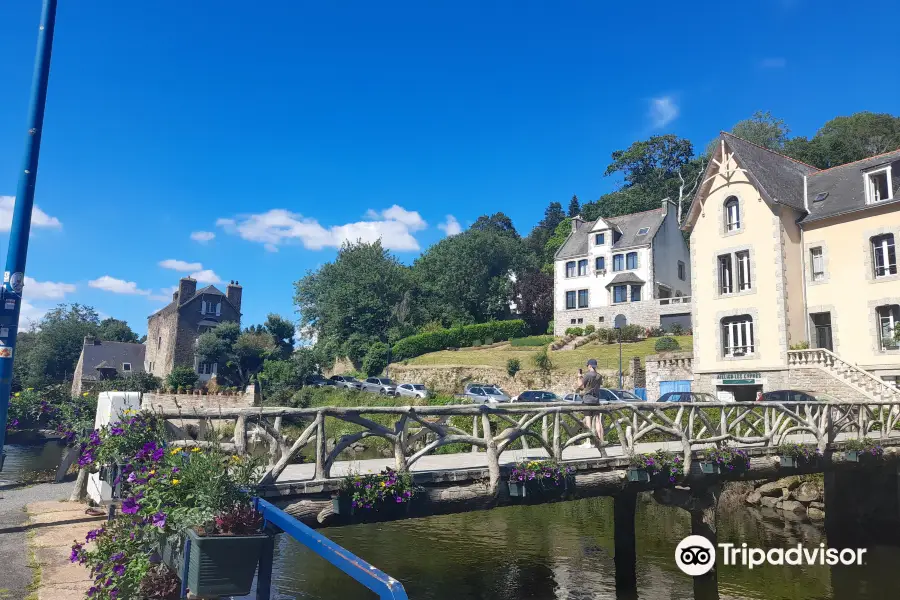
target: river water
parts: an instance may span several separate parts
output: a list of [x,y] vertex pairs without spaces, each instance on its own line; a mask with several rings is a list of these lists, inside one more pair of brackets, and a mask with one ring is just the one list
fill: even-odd
[[[614,584],[612,499],[602,498],[533,506],[523,506],[394,522],[324,529],[323,534],[402,582],[411,600],[580,600],[584,599],[651,600],[679,600],[695,598],[692,579],[676,568],[673,553],[678,542],[690,533],[689,514],[680,509],[661,506],[650,500],[640,501],[636,518],[638,566],[636,593],[616,596]],[[900,592],[900,548],[869,547],[864,566],[766,566],[753,569],[719,566],[719,598],[738,600],[899,600]],[[273,599],[370,600],[376,596],[294,541],[280,535],[276,555]],[[764,548],[795,547],[799,542],[811,548],[827,541],[821,526],[787,520],[771,511],[767,516],[750,507],[719,507],[719,541]],[[708,600],[716,596],[703,592],[695,600]]]
[[5,446],[6,458],[3,469],[0,473],[0,486],[27,482],[52,480],[59,465],[64,449],[64,444],[53,439],[42,443],[26,444],[11,444]]

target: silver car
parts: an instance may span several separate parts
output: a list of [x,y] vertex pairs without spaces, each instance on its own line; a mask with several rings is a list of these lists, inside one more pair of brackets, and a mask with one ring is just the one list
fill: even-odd
[[510,397],[502,391],[492,386],[467,386],[464,396],[475,404],[494,403],[502,403],[511,401]]
[[412,397],[424,399],[429,397],[430,393],[423,384],[404,383],[397,386],[395,395],[398,397]]
[[360,390],[362,384],[358,380],[351,376],[334,375],[329,378],[333,381],[336,388],[342,388],[354,390]]
[[381,394],[382,395],[394,395],[396,391],[396,383],[388,378],[369,377],[364,381],[362,383],[362,391]]

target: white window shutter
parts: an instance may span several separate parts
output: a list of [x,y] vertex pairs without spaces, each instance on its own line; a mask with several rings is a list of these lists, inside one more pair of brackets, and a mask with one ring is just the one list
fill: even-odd
[[220,316],[221,312],[221,302],[218,302],[216,305],[216,316]]

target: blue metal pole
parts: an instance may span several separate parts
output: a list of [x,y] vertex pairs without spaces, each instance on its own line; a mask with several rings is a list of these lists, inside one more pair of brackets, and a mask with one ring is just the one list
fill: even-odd
[[32,82],[24,159],[19,178],[10,233],[8,254],[0,296],[0,470],[2,470],[9,399],[13,375],[13,360],[20,312],[26,260],[37,174],[39,154],[50,69],[51,54],[57,7],[57,0],[44,0],[38,36],[38,43]]
[[264,542],[258,565],[256,600],[270,600],[271,596],[272,575],[274,563],[274,551],[275,537],[273,534]]

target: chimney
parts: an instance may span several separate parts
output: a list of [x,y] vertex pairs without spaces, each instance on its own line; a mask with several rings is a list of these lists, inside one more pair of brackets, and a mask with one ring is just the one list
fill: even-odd
[[663,214],[665,217],[668,213],[669,207],[670,204],[674,206],[674,202],[667,197],[662,200],[662,204]]
[[93,336],[89,335],[84,337],[84,346],[99,345],[99,340]]
[[572,227],[572,231],[578,231],[581,226],[583,225],[584,221],[580,215],[576,215],[575,217],[572,217],[571,221]]
[[179,292],[176,290],[177,291],[173,292],[173,301],[176,301],[177,303],[179,296]]
[[238,281],[231,281],[226,288],[226,297],[239,313],[241,312],[242,290],[242,286],[239,285]]
[[[177,299],[179,306],[192,298],[196,294],[197,284],[196,280],[189,277],[185,277],[180,280],[177,295]],[[172,299],[175,299],[174,295]]]

